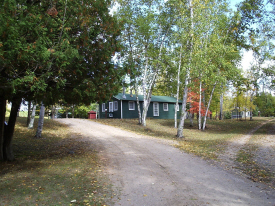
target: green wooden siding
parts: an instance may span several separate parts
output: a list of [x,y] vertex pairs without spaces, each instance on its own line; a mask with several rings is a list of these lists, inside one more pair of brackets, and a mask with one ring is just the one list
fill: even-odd
[[[153,107],[153,103],[155,102],[151,102],[148,109],[147,116],[148,118],[163,119],[174,119],[175,105],[175,103],[168,103],[167,101],[168,107],[168,111],[164,111],[163,106],[165,102],[158,102],[159,106],[159,116],[154,116]],[[136,101],[132,101],[134,105],[134,110],[129,110],[129,101],[127,100],[122,100],[122,106],[123,120],[124,118],[126,119],[130,118],[135,119],[133,118],[138,118],[138,112],[137,103]],[[118,109],[116,112],[115,109],[112,113],[113,117],[112,118],[121,118],[121,100],[118,100],[114,98],[112,99],[113,105],[116,100],[118,103]],[[106,113],[102,111],[102,104],[100,104],[100,118],[106,118]],[[109,102],[105,102],[105,107],[107,110],[107,118],[111,118],[112,117],[109,117],[110,112],[109,111]],[[143,107],[143,102],[140,102],[140,107],[142,113]],[[178,118],[180,118],[181,105],[180,103],[180,108],[178,112]]]

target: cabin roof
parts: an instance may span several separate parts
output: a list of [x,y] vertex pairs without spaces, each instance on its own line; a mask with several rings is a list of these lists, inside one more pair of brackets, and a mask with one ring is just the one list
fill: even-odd
[[[152,96],[151,98],[151,102],[159,102],[172,103],[176,103],[176,99],[175,97],[163,96]],[[114,98],[116,98],[118,100],[135,101],[136,101],[136,95],[125,94],[125,98],[123,98],[123,94],[122,93],[118,93],[120,94],[114,96]],[[138,95],[139,101],[144,101],[143,96],[144,95]],[[181,99],[180,101],[179,99],[179,103],[182,103]]]

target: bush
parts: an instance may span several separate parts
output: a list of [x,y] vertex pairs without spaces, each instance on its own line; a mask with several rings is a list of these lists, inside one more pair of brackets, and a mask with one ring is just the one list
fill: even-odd
[[224,119],[231,119],[231,112],[227,111],[224,115]]

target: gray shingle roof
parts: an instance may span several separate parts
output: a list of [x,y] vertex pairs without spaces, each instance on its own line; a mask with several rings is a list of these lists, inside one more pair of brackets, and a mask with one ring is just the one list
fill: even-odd
[[[151,98],[151,102],[159,102],[172,103],[176,103],[176,99],[175,97],[163,96],[152,96]],[[123,94],[121,93],[117,94],[119,95],[114,96],[115,98],[119,100],[136,101],[136,95],[129,96],[131,95],[129,94],[125,94],[126,98],[123,98]],[[138,95],[139,99],[139,101],[143,101],[143,95]],[[182,103],[181,99],[180,101],[179,99],[179,103]]]

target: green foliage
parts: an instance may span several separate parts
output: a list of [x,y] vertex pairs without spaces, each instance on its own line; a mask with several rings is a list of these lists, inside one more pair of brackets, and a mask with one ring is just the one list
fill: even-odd
[[254,102],[257,106],[258,111],[260,111],[260,115],[266,117],[271,116],[275,116],[275,97],[270,94],[266,93],[262,93],[257,95],[255,100]]
[[226,111],[224,115],[224,118],[227,119],[231,119],[231,113],[232,112]]
[[[119,85],[122,70],[118,67],[115,67],[111,59],[120,49],[118,37],[120,33],[119,24],[116,19],[110,16],[108,8],[111,4],[111,0],[101,1],[96,0],[72,1],[62,0],[57,2],[47,1],[23,1],[7,0],[2,3],[0,10],[0,21],[1,25],[0,32],[0,64],[3,65],[0,78],[1,88],[13,88],[13,93],[31,99],[47,99],[49,105],[62,98],[66,99],[67,101],[76,103],[106,100],[119,89]],[[12,95],[12,93],[6,92],[7,94]]]

